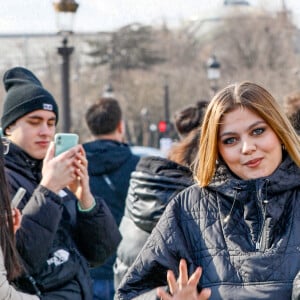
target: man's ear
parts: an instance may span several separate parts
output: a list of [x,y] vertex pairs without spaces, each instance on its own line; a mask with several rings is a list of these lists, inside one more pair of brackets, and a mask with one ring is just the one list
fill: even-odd
[[118,140],[121,142],[125,142],[125,122],[122,120],[121,120],[118,125],[116,132],[118,133]]
[[121,134],[124,134],[125,126],[124,127],[124,122],[121,120],[118,124],[117,128],[117,132]]
[[10,126],[6,128],[4,132],[3,131],[4,136],[10,136],[11,135],[11,131]]
[[6,126],[5,132],[2,133],[6,136],[10,136],[12,132],[13,128],[11,127],[13,127],[15,123],[10,124],[7,128]]

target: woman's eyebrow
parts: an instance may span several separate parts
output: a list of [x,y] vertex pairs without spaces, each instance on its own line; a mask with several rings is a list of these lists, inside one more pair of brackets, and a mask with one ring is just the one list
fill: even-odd
[[[248,126],[247,130],[250,130],[258,125],[264,123],[262,124],[266,124],[267,123],[263,120],[259,120]],[[228,132],[224,132],[218,136],[220,137],[220,138],[224,136],[231,135],[233,135],[237,133],[232,131],[226,131]]]

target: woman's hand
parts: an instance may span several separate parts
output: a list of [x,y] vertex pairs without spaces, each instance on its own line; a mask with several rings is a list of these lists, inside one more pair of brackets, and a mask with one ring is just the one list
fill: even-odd
[[211,290],[207,288],[202,289],[202,290],[199,294],[197,290],[197,285],[199,281],[202,274],[202,270],[199,266],[189,279],[188,274],[186,261],[181,258],[179,266],[179,277],[177,281],[174,275],[173,271],[169,270],[167,274],[167,279],[171,295],[169,294],[161,288],[157,288],[157,295],[163,300],[208,300],[211,294]]
[[13,228],[14,233],[16,233],[16,231],[20,228],[21,224],[22,217],[21,213],[18,208],[13,208],[12,211]]

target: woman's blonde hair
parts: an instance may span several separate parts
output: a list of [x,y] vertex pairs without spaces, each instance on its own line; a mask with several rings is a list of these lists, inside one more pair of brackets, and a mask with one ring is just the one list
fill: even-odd
[[266,123],[270,126],[277,136],[290,156],[297,165],[300,166],[300,142],[298,137],[290,122],[280,106],[269,92],[257,84],[250,82],[243,82],[230,85],[219,91],[212,99],[207,108],[202,125],[202,129],[199,148],[198,160],[195,166],[195,177],[200,186],[204,187],[208,185],[214,176],[216,169],[216,162],[218,158],[218,137],[221,118],[227,113],[238,107],[246,108],[254,112],[264,119]]

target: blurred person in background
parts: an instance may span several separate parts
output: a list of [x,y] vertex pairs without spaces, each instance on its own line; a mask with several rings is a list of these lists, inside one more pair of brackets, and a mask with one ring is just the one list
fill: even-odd
[[[148,238],[170,200],[183,190],[194,183],[192,169],[193,162],[198,151],[200,128],[202,118],[198,112],[198,106],[192,106],[189,110],[189,114],[184,113],[184,122],[180,125],[181,132],[185,132],[185,137],[171,147],[167,158],[150,156],[141,158],[135,170],[131,176],[130,184],[126,202],[125,212],[119,228],[123,238],[118,248],[116,261],[114,266],[115,284],[116,289],[132,264]],[[190,122],[187,121],[190,116]],[[186,112],[186,107],[183,111]]]
[[193,105],[189,105],[178,111],[174,113],[174,120],[175,128],[180,138],[180,142],[175,142],[172,146],[170,151],[168,155],[168,158],[178,163],[186,166],[191,167],[196,156],[198,152],[198,145],[201,132],[201,126],[203,119],[208,103],[207,101],[202,100]]
[[175,112],[174,117],[174,122],[175,128],[181,140],[183,138],[193,130],[193,129],[198,128],[201,126],[204,114],[208,104],[208,102],[204,100],[200,100],[202,101],[199,101],[194,104],[189,105]]
[[[98,195],[105,200],[115,219],[116,223],[119,225],[124,213],[125,201],[128,189],[131,172],[134,171],[140,157],[135,155],[131,151],[129,145],[124,141],[125,133],[125,128],[120,105],[116,99],[103,97],[90,106],[87,111],[85,117],[88,127],[92,136],[92,141],[83,144],[87,157],[88,163],[88,171],[90,178],[90,187],[93,194]],[[109,300],[113,299],[114,295],[114,287],[113,264],[115,260],[115,253],[113,253],[103,266],[91,269],[91,275],[93,279],[93,287],[94,299]]]
[[[174,153],[174,152],[178,151],[174,147],[177,143],[178,138],[180,140],[184,138],[194,129],[200,127],[206,107],[207,107],[208,101],[202,100],[195,103],[196,104],[191,104],[187,106],[182,109],[175,112],[173,119],[174,126],[171,127],[175,129],[174,137],[170,138],[171,137],[161,138],[160,141],[160,149],[165,157],[169,156],[170,152]],[[189,157],[189,154],[185,155]],[[181,149],[181,146],[178,147]],[[172,152],[171,150],[172,147]]]

